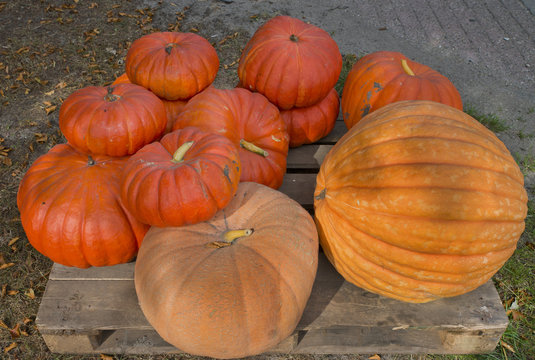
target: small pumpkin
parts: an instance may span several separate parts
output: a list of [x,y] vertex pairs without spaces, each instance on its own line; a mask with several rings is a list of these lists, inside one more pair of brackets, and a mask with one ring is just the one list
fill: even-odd
[[135,273],[135,287],[141,308],[148,321],[165,341],[188,353],[219,358],[238,358],[259,354],[273,347],[290,335],[298,324],[310,295],[317,269],[318,253],[317,231],[310,215],[296,202],[280,192],[256,183],[240,183],[237,193],[229,204],[208,221],[185,227],[151,228],[145,238],[136,262]]
[[337,44],[326,31],[318,27],[288,16],[276,16],[267,22],[258,29],[245,47],[239,60],[238,75],[242,86],[252,91],[260,92],[281,109],[286,110],[296,107],[306,107],[314,105],[326,97],[338,80],[342,66],[342,58]]
[[216,52],[212,45],[204,38],[194,33],[168,32],[156,32],[141,37],[134,41],[128,51],[125,62],[126,73],[131,82],[142,86],[150,90],[158,96],[167,100],[185,100],[200,92],[214,81],[219,67],[219,60]]
[[505,146],[491,131],[465,113],[449,106],[430,101],[403,101],[388,105],[368,115],[346,133],[330,151],[320,167],[314,197],[315,215],[322,247],[330,261],[347,280],[369,291],[409,302],[424,302],[466,293],[487,282],[515,251],[517,242],[524,229],[527,210],[527,198],[523,174]]
[[159,142],[154,142],[144,147],[128,159],[122,175],[121,196],[125,205],[139,221],[156,226],[181,226],[187,224],[192,224],[210,219],[218,210],[226,206],[236,191],[239,181],[241,171],[238,150],[226,137],[217,134],[207,133],[193,127],[188,127],[165,135]]
[[136,220],[124,206],[120,198],[120,174],[126,158],[82,154],[66,143],[55,146],[47,153],[38,158],[27,171],[19,186],[17,197],[17,203],[21,216],[22,225],[30,242],[35,249],[55,262],[63,265],[84,268],[92,266],[107,266],[128,262],[135,257],[148,227]]
[[[164,134],[171,132],[174,122],[179,113],[183,110],[188,100],[168,100],[160,98],[164,105],[166,111],[167,121],[165,130]],[[124,73],[117,78],[116,78],[112,85],[123,83],[131,83],[128,78],[126,73]]]
[[246,89],[239,88],[222,90],[211,87],[189,100],[186,106],[176,119],[173,129],[178,129],[189,126],[196,126],[205,131],[216,133],[228,137],[239,149],[239,154],[242,167],[241,181],[254,181],[276,189],[281,186],[286,169],[286,162],[289,139],[285,124],[281,117],[278,109],[259,93],[253,93]]
[[439,102],[462,110],[463,106],[460,94],[448,78],[427,66],[411,60],[399,52],[385,51],[378,51],[365,56],[355,63],[347,77],[344,86],[341,103],[343,118],[348,129],[357,123],[364,116],[392,102],[407,100],[427,100]]
[[313,143],[327,135],[332,131],[339,113],[339,99],[338,94],[334,88],[333,88],[326,97],[317,104],[303,108],[296,108],[281,111],[281,118],[285,121],[290,138],[289,147],[297,147],[306,144]]
[[91,86],[80,89],[71,94],[61,105],[59,116],[59,122],[60,130],[71,145],[82,152],[101,155],[116,156],[120,157],[132,154],[145,145],[160,137],[165,129],[167,121],[165,108],[161,100],[155,95],[141,86],[123,83],[118,85],[103,87]]

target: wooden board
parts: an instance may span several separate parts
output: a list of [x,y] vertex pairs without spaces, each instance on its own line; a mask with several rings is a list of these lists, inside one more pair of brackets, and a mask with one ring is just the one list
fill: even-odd
[[[409,304],[367,292],[345,281],[321,253],[318,270],[312,293],[295,333],[269,352],[313,354],[372,353],[482,353],[492,351],[509,322],[492,281],[465,295],[424,304]],[[52,269],[36,320],[38,328],[51,351],[61,353],[155,354],[180,352],[161,338],[146,320],[138,304],[134,286],[134,262],[110,267],[82,269],[70,268],[55,264]],[[347,129],[340,119],[331,134],[315,144],[291,149],[288,158],[288,172],[280,189],[307,209],[312,212],[316,173],[326,154]]]

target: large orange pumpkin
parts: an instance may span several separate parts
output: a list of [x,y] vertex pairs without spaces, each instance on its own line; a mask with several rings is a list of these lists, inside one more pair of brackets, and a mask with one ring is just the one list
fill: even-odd
[[232,201],[209,221],[183,227],[151,228],[145,238],[136,262],[135,275],[135,286],[141,308],[147,319],[164,340],[188,353],[219,358],[235,358],[254,355],[266,351],[290,335],[298,324],[311,292],[317,269],[318,241],[316,228],[310,215],[299,204],[280,192],[256,183],[241,183]]
[[137,221],[124,206],[120,198],[120,174],[126,159],[96,155],[90,156],[80,153],[68,144],[55,145],[47,154],[38,158],[28,170],[20,184],[17,196],[17,203],[21,216],[22,224],[30,243],[41,253],[60,264],[82,268],[112,265],[127,262],[135,257],[148,226]]
[[342,137],[328,154],[321,166],[315,191],[315,215],[320,235],[320,242],[328,258],[347,280],[370,291],[409,302],[422,302],[466,293],[486,282],[510,257],[523,230],[527,209],[527,195],[523,185],[524,178],[518,166],[503,143],[490,131],[468,115],[454,108],[432,101],[405,101],[388,105],[367,116]]
[[347,76],[344,86],[341,103],[343,118],[348,129],[357,123],[364,116],[392,102],[407,100],[429,100],[439,102],[462,110],[463,106],[460,94],[450,80],[436,71],[425,65],[412,61],[399,52],[379,51],[367,55],[357,61]]
[[204,132],[194,127],[189,127],[166,134],[159,142],[154,142],[144,147],[128,159],[122,175],[121,196],[125,205],[139,221],[156,226],[177,226],[192,224],[210,219],[218,210],[226,206],[236,191],[239,182],[241,169],[238,150],[230,140],[221,135]]
[[147,88],[160,97],[169,100],[185,100],[200,92],[214,81],[219,67],[219,60],[216,52],[212,45],[201,36],[191,33],[169,32],[156,32],[141,37],[134,41],[128,51],[125,63],[126,73],[131,82]]
[[286,161],[289,145],[289,138],[285,124],[281,117],[278,109],[260,94],[241,88],[222,90],[211,87],[189,100],[186,106],[176,119],[173,129],[178,129],[189,126],[198,127],[205,131],[216,133],[228,137],[239,149],[240,159],[242,167],[241,181],[251,181],[260,183],[276,189],[281,186],[286,169]]
[[80,151],[87,153],[112,156],[123,156],[133,154],[142,147],[160,137],[165,129],[167,121],[165,108],[161,100],[155,95],[141,86],[123,83],[116,85],[104,87],[91,86],[80,89],[71,94],[61,105],[59,116],[59,126],[63,134],[70,144]]
[[244,49],[239,62],[238,73],[241,85],[245,88],[262,93],[273,103],[282,109],[286,110],[295,107],[307,107],[317,103],[325,97],[338,81],[342,66],[342,58],[338,47],[336,43],[327,32],[320,28],[288,16],[276,16],[267,22],[257,30]]
[[332,131],[339,113],[339,99],[337,91],[333,88],[326,97],[317,104],[303,108],[296,108],[281,111],[281,116],[286,124],[290,139],[289,143],[290,147],[297,147],[301,145],[313,143],[327,135]]

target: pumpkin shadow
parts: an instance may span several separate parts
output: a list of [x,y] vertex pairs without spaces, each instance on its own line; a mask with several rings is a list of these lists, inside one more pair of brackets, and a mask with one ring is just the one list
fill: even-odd
[[311,293],[301,319],[296,330],[300,331],[300,333],[305,333],[300,330],[308,330],[313,322],[324,313],[325,309],[330,303],[332,299],[338,292],[345,280],[336,270],[331,264],[322,251],[320,251],[318,258],[318,269]]

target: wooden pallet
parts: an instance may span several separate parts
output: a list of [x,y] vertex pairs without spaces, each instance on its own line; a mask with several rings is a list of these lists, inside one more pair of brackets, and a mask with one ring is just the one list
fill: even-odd
[[[509,323],[492,281],[465,295],[424,304],[408,304],[367,292],[347,282],[339,275],[322,254],[320,254],[318,272],[311,295],[303,316],[294,334],[269,352],[310,354],[375,353],[485,353],[493,350]],[[65,353],[154,354],[181,352],[161,338],[146,320],[138,304],[134,286],[134,262],[110,267],[77,269],[54,264],[38,313],[36,323],[51,352]],[[334,131],[316,144],[292,149],[288,157],[288,172],[280,189],[308,209],[312,210],[316,174],[324,156],[345,131],[344,122],[338,121]]]

